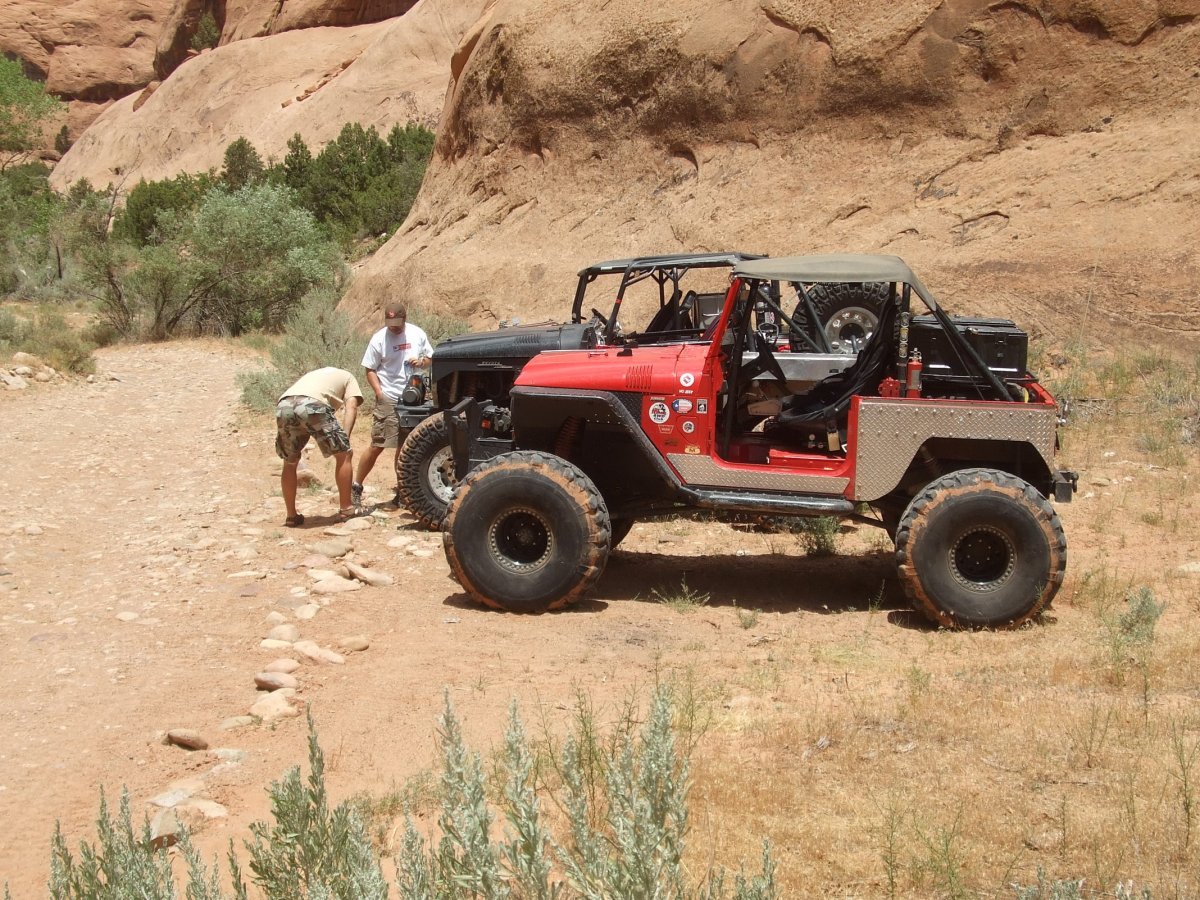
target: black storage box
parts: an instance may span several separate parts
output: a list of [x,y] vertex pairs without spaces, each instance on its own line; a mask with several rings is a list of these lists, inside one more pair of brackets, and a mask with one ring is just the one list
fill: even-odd
[[[984,362],[1002,379],[1018,379],[1026,375],[1028,354],[1028,335],[1008,319],[952,316],[951,320]],[[919,350],[923,358],[923,377],[947,377],[950,381],[975,375],[967,359],[960,359],[960,353],[947,336],[942,326],[933,315],[921,315],[911,319],[909,337],[910,348]]]

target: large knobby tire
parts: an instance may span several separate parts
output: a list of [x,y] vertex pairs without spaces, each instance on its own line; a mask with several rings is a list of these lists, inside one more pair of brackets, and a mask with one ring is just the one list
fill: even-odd
[[605,501],[588,476],[571,463],[550,454],[520,451],[497,456],[470,471],[453,496],[443,527],[444,550],[454,576],[471,596],[489,606],[514,612],[535,613],[561,608],[579,598],[600,578],[610,553],[610,520]]
[[[889,289],[887,283],[817,283],[808,288],[819,325],[824,331],[831,346],[844,352],[858,353],[877,328],[880,316],[888,297]],[[806,327],[808,318],[805,305],[800,303],[793,318],[800,327]]]
[[896,554],[900,579],[909,598],[922,613],[939,624],[953,628],[1015,628],[1037,615],[1051,600],[1062,583],[1066,565],[1066,539],[1059,519],[1046,499],[1023,479],[995,470],[974,468],[955,471],[932,482],[912,500],[900,521],[896,534]]
[[400,496],[406,508],[426,527],[435,531],[441,528],[457,481],[448,430],[442,414],[435,414],[416,426],[405,441],[395,463]]

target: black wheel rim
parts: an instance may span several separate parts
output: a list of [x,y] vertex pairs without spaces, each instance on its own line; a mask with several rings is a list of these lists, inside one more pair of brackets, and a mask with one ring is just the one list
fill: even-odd
[[520,508],[507,511],[495,519],[489,529],[489,547],[494,560],[505,570],[520,574],[527,574],[542,568],[551,557],[554,544],[553,533],[548,522],[540,513],[528,508]]
[[949,554],[950,567],[954,577],[962,586],[975,591],[991,591],[1004,584],[1011,576],[1015,565],[1016,553],[1010,538],[1000,530],[989,526],[977,526],[965,532],[954,542]]

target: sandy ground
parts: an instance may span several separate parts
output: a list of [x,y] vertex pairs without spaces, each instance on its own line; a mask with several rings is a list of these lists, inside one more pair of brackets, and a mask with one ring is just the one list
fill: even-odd
[[[8,878],[16,898],[40,895],[48,871],[50,838],[56,819],[74,842],[91,834],[101,788],[113,799],[126,786],[136,815],[157,811],[148,799],[202,777],[201,796],[223,804],[229,813],[200,830],[199,846],[214,853],[268,812],[265,788],[289,767],[306,761],[303,718],[286,719],[274,726],[221,731],[223,720],[245,714],[258,697],[252,676],[282,652],[260,649],[272,610],[288,617],[312,581],[300,564],[331,525],[335,503],[326,492],[302,491],[300,508],[310,516],[305,529],[283,529],[270,422],[249,420],[238,407],[235,374],[254,362],[214,343],[178,343],[103,350],[97,381],[1,393],[0,546],[0,626],[0,820],[22,825],[0,829],[0,878]],[[494,614],[470,604],[450,576],[438,535],[425,534],[402,512],[380,516],[350,537],[357,558],[394,577],[396,585],[341,595],[300,627],[303,637],[333,648],[347,635],[366,635],[372,646],[339,665],[303,667],[298,696],[313,710],[329,760],[329,786],[339,797],[363,789],[381,792],[429,766],[435,758],[435,723],[447,685],[472,742],[485,748],[500,737],[509,702],[517,697],[531,720],[539,709],[565,709],[579,687],[602,700],[651,685],[668,657],[700,664],[750,640],[730,606],[684,617],[650,601],[656,585],[669,592],[687,575],[717,596],[744,581],[744,561],[733,547],[716,551],[703,526],[638,526],[611,563],[598,593],[567,614],[534,618]],[[739,594],[747,607],[828,611],[818,589],[794,590],[787,560],[767,557],[759,581]],[[881,557],[837,577],[844,590],[865,605],[889,569]],[[163,744],[162,733],[173,728],[197,729],[213,747],[246,751],[239,763]],[[367,482],[377,500],[386,492],[386,455]],[[331,465],[316,456],[312,469],[331,483]],[[407,551],[387,547],[404,535],[413,541]],[[752,551],[767,549],[757,536]]]
[[[381,514],[348,536],[356,557],[396,581],[334,597],[309,621],[292,618],[314,583],[302,564],[326,534],[336,502],[323,490],[301,492],[307,527],[284,530],[270,422],[248,418],[238,407],[235,374],[255,363],[249,355],[215,343],[181,342],[104,350],[97,380],[0,394],[0,723],[0,872],[18,899],[43,895],[54,823],[60,821],[72,844],[91,835],[100,789],[112,799],[126,786],[136,815],[156,812],[149,800],[181,784],[228,810],[202,827],[196,841],[208,856],[245,837],[247,824],[268,814],[265,789],[289,767],[306,761],[304,718],[225,731],[219,726],[257,701],[253,675],[281,653],[259,647],[277,615],[297,624],[303,637],[333,648],[348,635],[366,636],[369,650],[347,654],[344,665],[303,665],[298,697],[314,713],[328,760],[328,783],[336,800],[361,790],[384,793],[435,763],[435,721],[447,687],[471,744],[485,751],[499,741],[510,701],[516,697],[529,722],[563,723],[577,689],[587,690],[600,705],[644,690],[665,674],[692,672],[720,687],[728,715],[736,717],[741,695],[765,696],[775,708],[822,709],[846,691],[846,653],[891,663],[856,666],[855,695],[886,698],[897,691],[894,673],[914,659],[933,670],[961,668],[964,653],[1080,654],[1083,612],[1056,606],[1059,626],[1020,635],[948,635],[928,630],[895,596],[890,555],[872,531],[845,536],[841,557],[807,560],[787,535],[742,534],[725,526],[678,522],[639,524],[611,560],[595,594],[571,611],[536,618],[499,614],[471,605],[449,576],[438,536],[422,533],[403,512]],[[1076,577],[1108,552],[1132,549],[1125,535],[1100,528],[1122,496],[1090,483],[1088,497],[1060,509],[1073,544],[1072,569]],[[690,589],[712,595],[710,605],[686,616],[658,602],[655,594],[678,592],[683,577]],[[191,728],[235,755],[186,751],[161,741],[171,728]],[[1190,538],[1159,551],[1170,566],[1186,562],[1196,549]],[[383,460],[367,484],[378,500],[389,482]],[[803,847],[779,846],[781,868],[800,864]],[[782,661],[788,664],[783,685],[758,683]],[[720,820],[697,815],[697,828],[721,832]],[[318,457],[311,468],[328,483],[332,467]],[[797,750],[780,744],[780,766]]]

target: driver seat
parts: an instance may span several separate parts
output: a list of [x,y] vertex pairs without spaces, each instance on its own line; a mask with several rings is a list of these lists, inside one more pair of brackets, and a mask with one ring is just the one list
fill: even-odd
[[889,303],[884,306],[874,335],[852,365],[840,372],[829,375],[806,393],[788,395],[782,402],[782,408],[773,421],[772,429],[781,428],[799,437],[810,437],[816,433],[832,434],[835,429],[844,437],[847,415],[853,396],[877,396],[879,382],[885,377],[892,362],[893,335],[897,312],[897,305]]

